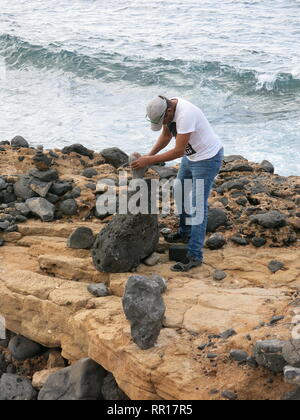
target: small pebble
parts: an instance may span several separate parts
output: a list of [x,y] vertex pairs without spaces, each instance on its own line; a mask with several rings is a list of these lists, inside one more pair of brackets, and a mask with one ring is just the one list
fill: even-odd
[[212,360],[217,358],[218,356],[218,355],[213,353],[209,353],[208,355],[207,353],[207,358]]
[[226,390],[221,394],[223,398],[225,398],[229,400],[237,400],[237,396],[236,393],[233,392],[228,390]]
[[272,325],[276,324],[277,323],[285,318],[284,316],[274,316],[271,320],[269,324]]

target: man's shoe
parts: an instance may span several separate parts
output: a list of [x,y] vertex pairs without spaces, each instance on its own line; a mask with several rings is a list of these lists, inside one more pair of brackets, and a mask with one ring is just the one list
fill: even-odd
[[185,244],[189,242],[189,236],[186,234],[182,234],[179,232],[177,232],[172,234],[164,236],[164,239],[169,243],[185,243]]
[[187,256],[185,260],[183,262],[179,262],[174,265],[171,267],[171,271],[178,272],[186,272],[193,268],[201,266],[203,262],[202,260],[197,260],[190,256]]

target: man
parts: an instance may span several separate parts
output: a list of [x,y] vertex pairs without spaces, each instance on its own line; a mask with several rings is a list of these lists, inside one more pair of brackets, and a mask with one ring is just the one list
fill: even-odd
[[[208,211],[208,201],[214,181],[222,165],[224,150],[221,142],[201,110],[191,103],[181,98],[177,97],[170,99],[160,96],[150,102],[147,108],[147,116],[151,123],[152,131],[158,131],[163,130],[155,145],[149,154],[141,157],[132,164],[133,169],[138,169],[183,157],[177,179],[184,185],[184,180],[192,180],[192,202],[194,207],[197,202],[197,192],[196,188],[197,180],[203,180],[203,193],[204,219],[199,223],[190,225],[188,221],[188,214],[183,210],[180,215],[180,230],[176,233],[165,238],[169,242],[179,242],[188,243],[186,260],[176,264],[170,269],[184,272],[201,265],[203,261],[203,249],[207,227]],[[169,144],[173,136],[176,137],[176,144],[173,149],[164,153],[157,154]]]

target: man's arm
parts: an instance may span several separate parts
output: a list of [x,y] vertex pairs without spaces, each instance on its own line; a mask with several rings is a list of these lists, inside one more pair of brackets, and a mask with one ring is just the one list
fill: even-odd
[[163,130],[155,145],[154,146],[148,156],[153,156],[155,155],[166,147],[170,142],[172,138],[172,135],[167,125],[163,125]]
[[158,155],[152,156],[143,156],[137,160],[133,162],[131,166],[135,169],[138,169],[158,163],[170,161],[184,156],[186,148],[189,142],[191,136],[191,132],[187,134],[178,134],[176,138],[176,147],[171,150],[167,152]]

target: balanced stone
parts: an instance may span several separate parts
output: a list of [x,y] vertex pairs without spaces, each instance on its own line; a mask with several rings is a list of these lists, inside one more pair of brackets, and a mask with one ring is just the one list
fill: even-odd
[[46,199],[40,197],[38,198],[33,198],[26,200],[26,206],[30,209],[32,213],[40,217],[42,221],[47,222],[52,221],[54,217],[54,212],[55,208],[54,205],[47,201]]
[[150,278],[143,276],[138,275],[129,277],[125,290],[124,296],[122,301],[123,303],[124,312],[131,325],[131,333],[134,341],[141,349],[145,350],[154,346],[160,333],[163,323],[166,308],[161,295],[161,287],[157,282]]
[[27,141],[21,136],[15,136],[11,141],[11,145],[12,147],[16,147],[29,148],[29,145]]
[[[132,177],[134,179],[143,178],[148,169],[148,167],[144,167],[146,168],[136,169],[131,169]],[[134,161],[138,160],[141,156],[142,155],[138,153],[134,153],[129,156],[129,158],[128,162],[130,166]]]
[[49,191],[52,185],[52,182],[45,182],[41,181],[38,179],[33,179],[29,185],[32,190],[40,196],[44,198],[45,198]]
[[274,174],[275,169],[272,163],[266,160],[265,160],[259,165],[261,166],[261,170],[265,172],[267,172],[273,174]]
[[36,154],[32,159],[34,163],[34,164],[39,171],[44,171],[49,170],[50,167],[52,163],[52,159],[47,156],[47,155],[43,153],[43,146],[38,146]]
[[102,283],[96,284],[90,284],[87,288],[88,290],[93,296],[98,297],[102,297],[109,296],[109,291],[106,285]]
[[21,361],[40,355],[43,350],[43,349],[41,345],[26,338],[20,335],[17,335],[11,339],[8,347],[14,359]]
[[72,233],[68,239],[67,244],[69,248],[78,249],[91,249],[94,243],[95,239],[93,232],[91,229],[83,226],[78,228]]
[[86,358],[69,367],[62,369],[51,375],[39,393],[38,400],[44,401],[67,400],[99,400],[102,396],[101,391],[106,371],[102,367],[92,360],[88,358]]
[[17,375],[5,373],[2,376],[0,380],[0,400],[5,401],[25,401],[36,400],[37,396],[37,393],[33,387],[29,379]]

